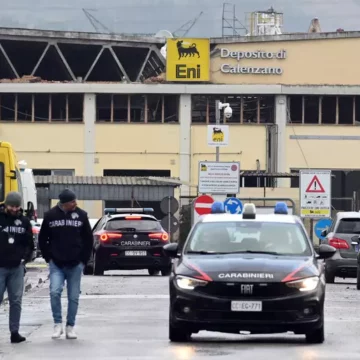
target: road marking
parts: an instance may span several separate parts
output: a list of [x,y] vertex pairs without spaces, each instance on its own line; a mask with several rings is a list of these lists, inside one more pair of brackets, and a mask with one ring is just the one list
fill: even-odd
[[[80,298],[81,300],[94,299],[168,299],[170,295],[141,295],[136,294],[132,295],[81,295]],[[43,296],[30,296],[29,299],[39,298],[50,298],[48,297],[50,296],[47,295]]]

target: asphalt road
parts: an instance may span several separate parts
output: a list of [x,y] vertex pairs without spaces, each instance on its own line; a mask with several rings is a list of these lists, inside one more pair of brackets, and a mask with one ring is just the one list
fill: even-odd
[[[159,276],[151,277],[144,272],[113,272],[113,276],[107,275],[100,277],[87,276],[83,278],[82,293],[77,326],[78,340],[52,340],[51,336],[53,327],[50,310],[47,281],[32,290],[25,296],[23,306],[22,333],[29,338],[26,343],[10,345],[7,329],[7,304],[0,309],[0,360],[19,360],[44,359],[49,360],[64,359],[171,360],[196,360],[200,359],[225,360],[236,359],[247,360],[266,359],[272,356],[285,359],[300,360],[330,359],[345,360],[360,359],[360,314],[360,291],[356,291],[353,281],[339,283],[327,286],[326,305],[326,342],[320,345],[307,345],[303,336],[288,335],[256,336],[231,335],[202,332],[193,336],[193,341],[187,344],[173,344],[168,341],[168,278]],[[67,303],[64,299],[63,303],[64,309]]]

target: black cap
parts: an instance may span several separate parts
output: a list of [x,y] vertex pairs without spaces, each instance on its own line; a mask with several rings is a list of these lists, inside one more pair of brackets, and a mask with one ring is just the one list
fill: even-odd
[[76,196],[74,192],[71,190],[67,188],[68,189],[64,189],[59,195],[59,199],[61,204],[64,204],[76,200]]
[[18,192],[9,192],[6,197],[5,201],[5,205],[10,206],[17,207],[21,207],[22,203],[22,195]]

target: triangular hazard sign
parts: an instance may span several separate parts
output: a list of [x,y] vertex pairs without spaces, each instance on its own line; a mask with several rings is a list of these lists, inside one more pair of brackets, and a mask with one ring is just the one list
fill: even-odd
[[312,178],[312,179],[308,186],[306,190],[307,193],[324,193],[325,191],[321,183],[316,175]]

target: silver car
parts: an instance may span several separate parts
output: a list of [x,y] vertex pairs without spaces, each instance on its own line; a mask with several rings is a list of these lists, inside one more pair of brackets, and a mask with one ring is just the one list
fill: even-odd
[[358,266],[357,259],[359,250],[360,222],[360,212],[338,212],[331,226],[328,230],[323,230],[322,235],[327,237],[320,243],[330,245],[337,249],[336,253],[330,258],[325,261],[325,274],[327,283],[335,283],[335,277],[348,278],[358,278],[358,289],[360,289],[360,276],[358,276]]

